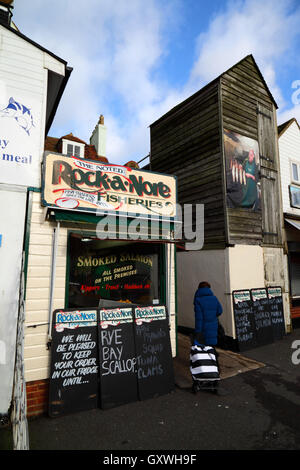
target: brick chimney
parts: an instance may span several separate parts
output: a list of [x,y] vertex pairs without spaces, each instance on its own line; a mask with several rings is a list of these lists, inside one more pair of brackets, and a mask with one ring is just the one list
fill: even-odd
[[96,151],[99,156],[106,157],[106,134],[107,130],[105,126],[104,125],[104,116],[100,114],[100,117],[97,125],[96,125],[94,130],[90,138],[90,144],[95,146]]

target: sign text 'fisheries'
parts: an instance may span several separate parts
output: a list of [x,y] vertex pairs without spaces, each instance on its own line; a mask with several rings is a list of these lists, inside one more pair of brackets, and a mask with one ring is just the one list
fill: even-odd
[[81,210],[87,209],[93,211],[102,210],[114,213],[118,212],[162,215],[168,217],[176,217],[176,178],[172,176],[110,164],[101,165],[92,161],[83,161],[82,159],[49,153],[44,160],[43,203],[49,206]]

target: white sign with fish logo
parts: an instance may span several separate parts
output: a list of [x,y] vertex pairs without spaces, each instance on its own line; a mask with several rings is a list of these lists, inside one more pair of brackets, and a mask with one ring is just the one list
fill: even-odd
[[0,97],[0,183],[13,184],[27,186],[40,187],[41,162],[43,150],[43,132],[41,132],[41,120],[42,98],[39,101],[35,95],[20,93],[15,89],[9,90],[2,82]]

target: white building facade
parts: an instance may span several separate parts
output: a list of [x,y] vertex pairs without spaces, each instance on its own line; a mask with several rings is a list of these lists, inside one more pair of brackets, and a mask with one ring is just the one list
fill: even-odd
[[0,26],[0,213],[0,272],[1,282],[0,305],[0,417],[4,419],[8,415],[11,404],[15,362],[16,336],[18,320],[20,276],[21,277],[24,238],[27,207],[32,188],[39,188],[41,184],[41,164],[43,153],[45,136],[51,125],[61,96],[71,71],[66,62],[22,34],[11,21],[12,2],[0,2],[1,9]]
[[290,303],[291,319],[300,318],[300,221],[300,128],[297,120],[293,118],[278,127],[279,154],[280,158],[282,195],[283,209],[285,224],[285,235],[286,251],[288,255],[289,283]]

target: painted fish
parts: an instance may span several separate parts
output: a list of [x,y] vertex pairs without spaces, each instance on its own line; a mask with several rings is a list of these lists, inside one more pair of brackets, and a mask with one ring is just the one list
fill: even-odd
[[22,104],[15,101],[13,97],[10,97],[7,107],[0,111],[0,117],[6,117],[13,118],[16,120],[20,127],[22,127],[29,136],[31,127],[34,127],[33,118],[30,109]]

